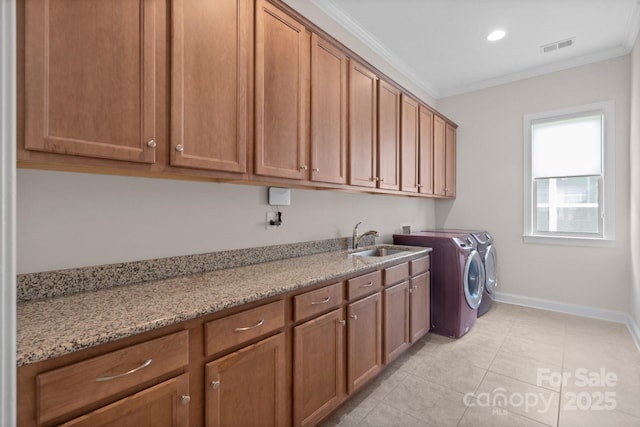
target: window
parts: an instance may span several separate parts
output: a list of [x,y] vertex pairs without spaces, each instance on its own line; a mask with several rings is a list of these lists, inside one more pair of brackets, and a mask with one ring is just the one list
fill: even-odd
[[525,205],[524,234],[526,242],[572,244],[598,244],[613,240],[613,101],[573,109],[528,115],[524,116],[525,164]]

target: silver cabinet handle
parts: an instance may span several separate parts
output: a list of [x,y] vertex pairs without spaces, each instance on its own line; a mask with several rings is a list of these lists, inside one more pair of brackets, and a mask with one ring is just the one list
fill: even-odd
[[175,147],[175,150],[178,152],[183,152],[184,150],[184,149],[183,145],[179,144]]
[[151,148],[155,148],[157,145],[155,141],[155,140],[151,139],[153,140],[151,140],[147,142],[147,146]]
[[96,382],[103,382],[112,380],[127,376],[134,373],[147,367],[152,363],[152,359],[149,359],[141,365],[129,371],[124,373],[111,376],[101,377],[96,378]]
[[312,171],[314,172],[318,172],[321,170],[318,168],[313,168]]
[[306,165],[302,165],[301,167],[300,165],[300,170],[302,171],[306,171],[308,168],[308,166]]
[[366,285],[362,285],[359,287],[364,288],[368,288],[373,286],[373,284],[374,283],[370,282]]
[[235,328],[234,332],[240,332],[250,330],[258,327],[263,325],[265,322],[264,318],[263,320],[262,318],[258,323],[252,326],[247,327],[243,327]]
[[214,381],[213,380],[210,384],[210,387],[214,390],[218,390],[220,386],[220,381],[218,380]]
[[340,320],[339,323],[341,326],[345,326],[346,325],[346,321],[344,320]]
[[189,395],[182,395],[180,399],[182,405],[186,405],[189,404],[190,400],[191,399]]
[[330,297],[326,297],[324,300],[320,301],[315,301],[311,302],[311,305],[316,305],[328,303],[330,301]]
[[358,319],[358,316],[356,314],[352,314],[350,317],[351,319],[356,320]]

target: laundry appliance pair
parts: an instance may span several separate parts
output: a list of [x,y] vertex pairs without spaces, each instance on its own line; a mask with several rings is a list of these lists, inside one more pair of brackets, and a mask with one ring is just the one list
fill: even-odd
[[492,295],[497,284],[496,275],[496,253],[491,235],[485,231],[444,229],[416,232],[409,234],[394,234],[394,244],[431,247],[431,331],[448,337],[460,337],[469,331],[478,317],[486,313],[491,305]]

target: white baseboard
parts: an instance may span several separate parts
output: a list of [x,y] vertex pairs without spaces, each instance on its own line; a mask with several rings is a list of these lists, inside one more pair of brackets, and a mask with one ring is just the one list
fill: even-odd
[[523,296],[499,292],[494,292],[492,295],[495,301],[545,310],[609,321],[626,324],[640,352],[640,328],[637,323],[628,313],[617,311],[601,309],[573,304],[563,303],[539,298]]

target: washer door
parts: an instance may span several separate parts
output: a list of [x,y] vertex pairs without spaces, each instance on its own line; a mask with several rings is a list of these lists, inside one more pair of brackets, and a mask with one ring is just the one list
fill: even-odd
[[464,291],[467,303],[473,309],[477,309],[481,301],[485,279],[485,273],[481,258],[479,254],[476,250],[472,250],[467,259],[464,272]]
[[497,254],[495,249],[493,245],[489,245],[486,250],[484,257],[484,263],[486,279],[485,282],[485,289],[489,294],[493,293],[497,285],[497,278],[496,274],[497,262]]

